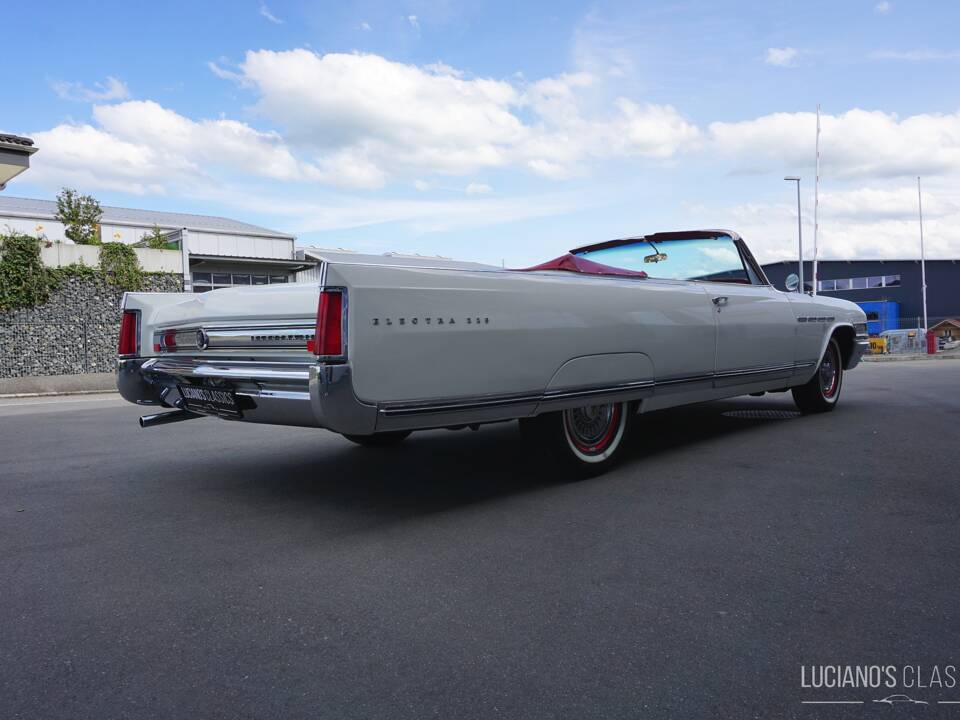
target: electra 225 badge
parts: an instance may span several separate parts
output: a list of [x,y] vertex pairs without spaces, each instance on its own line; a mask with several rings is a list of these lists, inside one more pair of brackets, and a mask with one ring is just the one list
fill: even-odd
[[478,326],[487,325],[491,322],[489,317],[479,316],[473,316],[457,318],[446,316],[416,316],[412,317],[372,317],[372,326],[452,326],[457,325]]

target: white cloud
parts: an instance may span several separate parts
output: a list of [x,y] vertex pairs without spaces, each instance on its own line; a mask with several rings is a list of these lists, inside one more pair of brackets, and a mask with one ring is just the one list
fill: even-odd
[[139,143],[126,141],[89,125],[60,125],[48,131],[33,133],[33,137],[43,149],[43,154],[37,154],[31,161],[30,181],[54,190],[65,185],[90,189],[101,189],[138,194],[162,194],[175,180],[200,176],[201,171],[195,164],[184,158],[171,156],[159,150]]
[[[562,178],[583,172],[590,159],[617,155],[661,159],[671,157],[699,141],[699,131],[672,107],[638,103],[622,98],[594,117],[583,114],[580,92],[595,83],[591,75],[580,73],[544,79],[528,85],[500,80],[467,77],[463,72],[439,62],[421,67],[391,61],[373,54],[317,54],[303,49],[283,52],[265,51],[249,52],[237,71],[241,81],[258,92],[257,111],[286,129],[288,142],[322,158],[335,155],[380,171],[371,175],[379,185],[385,178],[426,172],[462,175],[486,168],[519,165],[550,178]],[[533,111],[533,123],[523,120],[523,110]]]
[[483,183],[471,182],[466,187],[464,191],[467,195],[476,195],[489,193],[493,190],[490,185]]
[[418,17],[415,15],[409,15],[407,18],[408,23],[415,29],[419,32],[420,28]]
[[[839,115],[822,115],[821,152],[822,173],[836,178],[889,177],[908,175],[932,175],[960,172],[960,112],[948,115],[920,114],[901,119],[895,114],[857,109],[853,109]],[[709,125],[709,147],[718,156],[732,161],[733,172],[754,173],[778,170],[792,171],[813,165],[816,121],[814,113],[776,113],[740,122],[714,122]]]
[[371,31],[371,26],[368,22],[364,21],[362,21],[359,25],[359,29],[365,31]]
[[52,82],[51,86],[55,93],[64,100],[83,102],[96,102],[122,100],[130,97],[129,90],[124,82],[112,76],[107,76],[105,83],[95,82],[91,89],[79,82],[57,81]]
[[874,6],[874,11],[881,15],[886,15],[890,13],[893,9],[893,4],[887,0],[883,0],[875,5]]
[[42,184],[63,185],[66,178],[76,178],[74,184],[85,187],[110,189],[136,193],[165,192],[173,188],[195,187],[219,168],[235,173],[286,181],[320,181],[338,179],[345,168],[327,169],[297,160],[277,133],[259,131],[239,121],[224,119],[194,121],[150,101],[129,101],[124,103],[94,106],[92,114],[98,126],[61,124],[48,131],[34,133],[33,137],[44,150],[43,158],[37,157],[31,176]]
[[603,199],[564,192],[498,198],[492,197],[463,197],[451,200],[418,199],[414,200],[342,196],[322,202],[290,200],[274,198],[259,200],[256,209],[280,215],[287,219],[287,224],[301,233],[335,231],[388,223],[406,223],[419,232],[442,232],[465,228],[482,227],[502,223],[542,217],[565,215],[576,209],[602,204]]
[[[821,259],[886,258],[919,258],[919,234],[916,185],[908,183],[895,183],[881,186],[865,186],[846,189],[821,191],[820,200],[818,255]],[[792,202],[778,203],[746,203],[727,208],[700,208],[687,214],[691,224],[708,223],[734,228],[744,237],[751,249],[761,262],[795,258],[797,237],[795,206]],[[925,249],[928,258],[956,258],[960,249],[960,194],[953,183],[943,182],[924,189],[924,221]],[[811,187],[803,198],[804,246],[806,260],[812,259],[813,219],[813,195]]]
[[785,47],[783,48],[768,48],[765,57],[765,62],[771,65],[783,67],[793,67],[799,55],[799,51],[792,47]]
[[878,51],[874,52],[869,55],[870,59],[877,60],[897,60],[914,62],[941,61],[949,61],[960,60],[960,50],[943,51],[924,49],[901,51]]
[[267,19],[270,22],[274,24],[282,24],[284,21],[273,14],[269,8],[265,3],[261,3],[259,11],[260,15]]

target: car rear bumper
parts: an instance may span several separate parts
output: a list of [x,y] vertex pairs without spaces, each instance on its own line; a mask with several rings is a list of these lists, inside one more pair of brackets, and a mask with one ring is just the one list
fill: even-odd
[[377,407],[360,402],[354,393],[350,366],[346,364],[332,365],[290,362],[260,362],[229,359],[189,358],[131,358],[117,360],[117,387],[122,397],[135,404],[169,407],[176,407],[180,396],[178,388],[180,384],[199,384],[212,387],[228,387],[234,391],[242,408],[241,420],[247,422],[327,428],[336,432],[354,434],[371,434],[376,429]]

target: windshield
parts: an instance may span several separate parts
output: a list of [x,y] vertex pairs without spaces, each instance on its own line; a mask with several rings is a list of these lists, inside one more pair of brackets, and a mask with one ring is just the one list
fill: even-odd
[[692,239],[667,240],[656,242],[641,239],[634,243],[577,253],[581,257],[610,266],[636,271],[645,271],[651,278],[752,283],[738,248],[731,236],[721,236]]

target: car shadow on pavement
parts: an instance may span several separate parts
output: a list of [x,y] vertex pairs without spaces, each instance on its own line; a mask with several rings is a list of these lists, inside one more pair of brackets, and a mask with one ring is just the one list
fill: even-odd
[[[296,443],[279,456],[248,452],[221,463],[216,474],[204,479],[211,490],[258,504],[274,503],[309,512],[323,508],[372,520],[388,521],[446,511],[566,484],[574,480],[557,471],[548,458],[531,452],[522,442],[515,422],[486,425],[479,432],[438,430],[415,433],[397,447],[363,448],[331,435],[320,445]],[[768,408],[774,413],[787,411],[793,403],[742,398],[661,411],[638,417],[623,461],[607,475],[584,482],[596,483],[608,480],[642,480],[644,459],[687,450],[727,435],[743,436],[782,419],[763,416],[727,417],[725,411]]]

